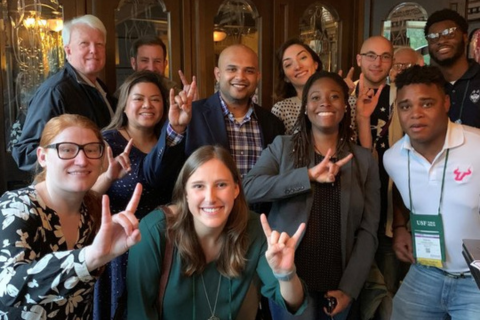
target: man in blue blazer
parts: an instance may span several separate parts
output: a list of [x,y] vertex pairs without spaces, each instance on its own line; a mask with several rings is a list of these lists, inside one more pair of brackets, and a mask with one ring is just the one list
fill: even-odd
[[151,152],[155,155],[147,157],[143,167],[148,183],[155,185],[172,185],[168,190],[172,190],[174,182],[186,158],[198,148],[204,145],[221,145],[232,153],[242,177],[251,169],[259,157],[261,152],[278,135],[284,134],[284,125],[278,118],[252,101],[260,76],[258,65],[258,57],[254,51],[243,45],[232,45],[223,50],[214,73],[219,86],[219,91],[206,99],[192,102],[196,86],[195,81],[188,92],[181,92],[176,96],[170,91],[170,100],[169,121],[164,127],[156,147]]

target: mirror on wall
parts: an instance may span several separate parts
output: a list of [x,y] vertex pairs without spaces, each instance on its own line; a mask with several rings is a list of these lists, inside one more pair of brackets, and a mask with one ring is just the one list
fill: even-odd
[[395,49],[400,47],[409,46],[421,53],[426,64],[430,64],[430,58],[428,52],[427,42],[424,33],[424,29],[428,15],[427,11],[419,4],[414,2],[404,2],[396,6],[391,10],[383,24],[383,29],[382,34],[391,41]]
[[[217,65],[219,55],[224,48],[234,44],[244,44],[250,48],[258,54],[259,52],[259,25],[258,21],[259,15],[255,6],[251,1],[245,0],[225,0],[220,6],[214,20],[214,26],[213,35],[214,43],[215,65]],[[254,97],[254,101],[258,102],[260,98],[258,92],[262,91],[257,89],[257,93]]]
[[5,124],[5,136],[7,151],[10,151],[12,144],[16,142],[20,136],[22,128],[26,115],[29,101],[42,82],[64,66],[64,53],[61,33],[63,26],[63,7],[55,0],[24,0],[20,1],[8,0],[2,0],[0,8],[0,56],[3,90],[0,94],[3,101]]
[[316,2],[308,7],[304,13],[300,21],[300,39],[311,47],[319,56],[322,62],[324,70],[335,71],[338,69],[339,39],[339,28],[340,24],[337,12],[333,9],[329,8],[320,2]]
[[[133,71],[130,61],[131,54],[130,50],[134,41],[143,36],[148,35],[155,35],[161,39],[166,46],[166,57],[167,61],[171,54],[170,48],[171,48],[169,36],[170,21],[170,17],[166,7],[162,0],[122,0],[115,11],[116,49],[116,72],[117,88],[121,85],[127,76],[131,74]],[[166,62],[164,77],[171,78],[170,71]]]

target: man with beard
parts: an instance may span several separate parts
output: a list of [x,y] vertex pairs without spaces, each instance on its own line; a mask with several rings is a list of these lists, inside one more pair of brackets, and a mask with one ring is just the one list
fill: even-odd
[[465,47],[468,40],[468,24],[465,19],[455,11],[447,9],[434,12],[428,19],[424,31],[428,44],[429,52],[433,63],[439,67],[447,82],[445,89],[450,96],[451,106],[448,114],[451,120],[455,122],[477,127],[480,127],[480,65],[473,60],[467,59]]
[[176,97],[170,90],[170,100],[175,99],[169,110],[169,121],[163,129],[157,144],[152,152],[156,153],[157,157],[144,164],[145,175],[149,183],[153,185],[169,185],[168,189],[173,190],[173,184],[186,158],[198,148],[205,145],[221,145],[232,153],[240,173],[243,178],[256,162],[264,148],[273,141],[276,136],[284,133],[285,129],[282,121],[267,110],[255,104],[252,99],[260,77],[257,55],[253,50],[243,45],[233,45],[224,49],[219,56],[218,66],[214,71],[220,90],[208,98],[192,102],[196,85],[195,80],[188,92],[182,91]]
[[[165,75],[165,71],[168,64],[167,55],[167,48],[164,42],[156,35],[144,35],[133,42],[130,52],[131,57],[130,61],[132,69],[136,71],[147,70],[154,72],[162,76],[163,83],[169,91],[172,87],[177,94],[181,89],[176,83]],[[190,86],[190,84],[180,69],[178,72],[183,85],[183,90],[188,93]],[[193,101],[198,100],[198,93],[196,90]]]

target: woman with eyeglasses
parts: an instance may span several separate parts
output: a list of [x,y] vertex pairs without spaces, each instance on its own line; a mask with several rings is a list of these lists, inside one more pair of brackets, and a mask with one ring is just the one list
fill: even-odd
[[108,195],[102,198],[91,190],[102,170],[105,147],[101,133],[92,121],[80,115],[66,114],[51,119],[45,126],[37,152],[38,164],[41,170],[30,187],[7,192],[0,198],[0,244],[0,319],[91,319],[94,284],[104,265],[114,258],[122,254],[140,240],[138,221],[134,214],[142,192],[141,184],[137,186],[125,210],[113,216],[110,212]]
[[271,112],[284,122],[286,130],[286,134],[293,134],[295,125],[301,106],[301,99],[304,86],[310,76],[317,71],[322,70],[322,62],[318,56],[309,46],[298,39],[294,38],[286,41],[278,50],[276,55],[277,71],[278,72],[274,97],[277,101],[272,108]]

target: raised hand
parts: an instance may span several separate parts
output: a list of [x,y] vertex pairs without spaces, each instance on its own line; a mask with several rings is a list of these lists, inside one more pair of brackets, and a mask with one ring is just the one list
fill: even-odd
[[86,247],[85,252],[85,260],[89,271],[94,270],[104,265],[116,257],[124,253],[132,246],[140,241],[141,237],[138,227],[138,220],[135,215],[136,210],[141,197],[142,189],[142,185],[138,183],[128,204],[125,210],[112,216],[110,210],[109,197],[105,194],[102,199],[102,220],[100,228],[92,244]]
[[131,171],[131,167],[129,155],[131,151],[133,144],[133,139],[130,139],[125,148],[123,152],[117,156],[118,157],[113,158],[113,153],[110,147],[107,147],[108,168],[106,172],[107,180],[114,181],[122,178]]
[[170,106],[168,115],[170,124],[173,130],[178,133],[183,133],[191,119],[191,111],[193,98],[195,94],[196,90],[196,81],[197,80],[193,79],[188,91],[181,91],[176,97],[173,89],[170,90]]
[[272,231],[264,213],[260,217],[263,230],[267,240],[268,248],[265,254],[268,263],[275,274],[288,274],[294,271],[294,260],[296,245],[298,242],[305,229],[305,223],[301,223],[294,235],[291,237],[285,232],[280,233],[276,231]]
[[359,92],[358,97],[356,103],[356,115],[358,120],[358,117],[365,118],[369,119],[371,115],[375,109],[377,105],[379,98],[384,87],[384,83],[379,87],[376,93],[375,93],[373,88],[369,88],[365,87],[364,82],[364,78],[363,74],[360,74],[359,87]]
[[[348,93],[351,94],[355,89],[355,84],[353,80],[354,68],[355,67],[351,67],[347,75],[344,79],[344,80],[348,87]],[[343,76],[343,71],[339,69],[338,74],[341,76]]]
[[350,154],[336,162],[335,163],[330,161],[332,154],[331,149],[328,149],[327,153],[324,159],[320,163],[313,167],[308,170],[309,177],[311,181],[316,181],[320,183],[331,183],[335,181],[335,177],[340,170],[340,168],[351,160],[354,154]]
[[[190,84],[188,81],[181,70],[178,71],[182,83],[183,85],[183,91],[188,92],[191,86],[191,82]],[[198,91],[195,87],[194,97],[193,95],[193,101],[195,101],[199,99],[198,96]],[[196,83],[196,77],[194,76],[192,76],[192,84],[195,80]]]

